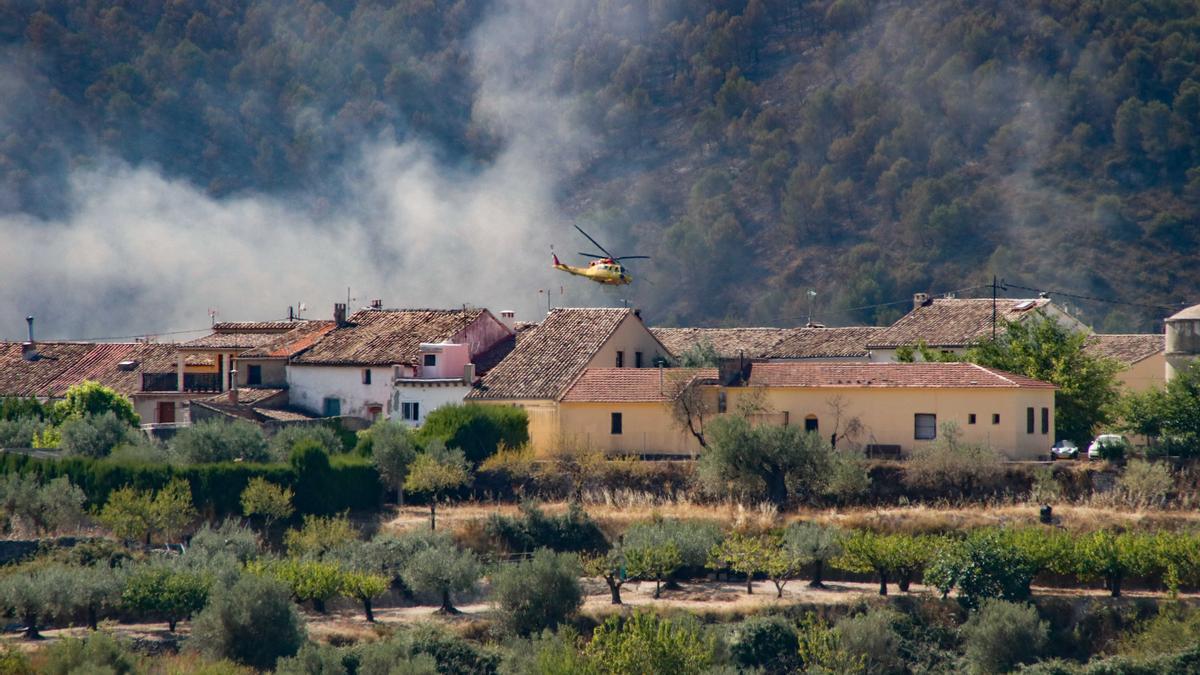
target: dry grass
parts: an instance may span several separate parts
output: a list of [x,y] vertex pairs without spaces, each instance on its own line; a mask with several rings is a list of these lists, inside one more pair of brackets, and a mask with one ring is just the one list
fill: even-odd
[[[959,506],[945,505],[931,506],[859,507],[836,509],[805,509],[782,513],[771,504],[743,504],[735,502],[699,503],[683,499],[664,499],[638,493],[591,494],[594,499],[585,501],[585,510],[610,535],[618,534],[634,523],[654,517],[712,520],[730,529],[757,529],[781,525],[797,520],[813,520],[852,529],[864,528],[884,532],[935,533],[991,526],[1037,524],[1040,505],[1036,503],[1000,500],[984,505]],[[1135,509],[1097,499],[1081,503],[1054,505],[1055,523],[1071,531],[1090,531],[1098,529],[1200,529],[1200,511],[1149,508]],[[516,515],[517,505],[471,503],[438,509],[439,529],[470,531],[491,514]],[[394,532],[428,527],[428,511],[422,507],[405,507],[385,515],[381,529]],[[543,510],[551,514],[565,512],[566,502],[542,504]]]

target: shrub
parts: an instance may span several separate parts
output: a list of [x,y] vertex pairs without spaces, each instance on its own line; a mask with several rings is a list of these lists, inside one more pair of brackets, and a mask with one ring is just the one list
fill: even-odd
[[785,673],[799,671],[801,665],[798,658],[799,642],[795,628],[784,618],[776,616],[757,616],[748,619],[737,625],[733,633],[730,648],[731,655],[737,664],[747,669],[758,668],[767,673]]
[[1133,460],[1126,465],[1117,483],[1117,490],[1128,506],[1136,508],[1144,508],[1163,505],[1166,501],[1167,496],[1174,486],[1175,480],[1169,467],[1164,463],[1153,463],[1142,460]]
[[1122,438],[1118,439],[1104,439],[1097,444],[1097,447],[1100,459],[1107,461],[1119,462],[1124,459],[1129,449],[1128,442]]
[[357,674],[362,675],[392,675],[396,672],[417,675],[440,673],[469,673],[473,675],[493,675],[498,672],[500,664],[498,655],[479,648],[469,641],[433,624],[420,624],[414,627],[399,631],[390,639],[358,647],[359,663]]
[[335,430],[322,424],[316,425],[296,425],[283,427],[272,436],[268,443],[268,452],[271,459],[278,462],[286,462],[290,457],[295,446],[302,441],[311,441],[317,443],[329,455],[339,454],[345,451],[341,438]]
[[0,647],[0,673],[7,675],[34,675],[34,671],[29,659],[23,651],[9,643]]
[[86,381],[68,388],[63,400],[55,404],[55,414],[58,420],[70,417],[81,417],[111,413],[127,426],[136,427],[140,424],[140,419],[129,399],[123,396],[113,389],[94,381]]
[[295,655],[305,640],[305,629],[302,619],[289,598],[287,589],[277,581],[244,574],[230,587],[219,590],[207,606],[194,620],[189,644],[210,658],[218,659],[226,658],[254,668],[265,669],[273,667],[278,659]]
[[81,417],[70,417],[61,425],[59,447],[68,454],[99,458],[108,456],[117,446],[136,443],[139,439],[138,432],[116,416],[113,412],[109,411],[101,414],[91,414]]
[[661,618],[650,613],[636,612],[627,618],[612,616],[596,629],[585,651],[590,660],[601,672],[617,674],[632,673],[670,673],[683,675],[703,672],[715,661],[715,641],[704,634],[704,630],[694,618],[687,616],[675,619]]
[[345,664],[345,659],[340,649],[330,645],[311,642],[306,642],[298,651],[295,656],[280,658],[277,662],[274,671],[275,675],[347,675],[348,671]]
[[434,595],[440,598],[440,612],[453,614],[458,612],[451,602],[451,593],[463,592],[473,588],[483,572],[473,552],[460,550],[447,538],[440,537],[431,541],[429,545],[417,551],[408,561],[402,573],[403,582],[415,592]]
[[935,442],[915,449],[905,465],[904,482],[911,487],[935,490],[951,490],[960,496],[968,496],[993,488],[1002,472],[1000,455],[991,449],[978,445],[962,443],[960,439],[962,434],[956,424],[951,422],[943,424],[938,438]]
[[1036,609],[1031,605],[995,599],[985,601],[968,619],[962,628],[964,655],[973,672],[982,673],[1008,672],[1018,665],[1036,660],[1046,645],[1048,633],[1047,623],[1040,620]]
[[49,646],[43,651],[44,660],[40,666],[41,672],[53,675],[70,675],[78,673],[111,673],[115,675],[129,675],[139,671],[136,660],[127,648],[107,633],[97,631],[90,634],[84,639],[67,638]]
[[0,419],[0,448],[28,448],[33,447],[33,437],[49,425],[38,418],[17,418],[15,419]]
[[172,452],[186,462],[194,464],[239,460],[247,462],[264,462],[270,460],[266,440],[260,428],[251,422],[240,420],[229,422],[218,420],[207,420],[182,429],[171,439],[169,446]]
[[873,675],[903,672],[904,664],[900,652],[901,638],[894,625],[900,618],[899,614],[889,609],[876,609],[866,613],[840,620],[835,626],[841,650],[855,659],[861,659],[862,667],[861,672]]
[[345,515],[333,517],[313,516],[305,516],[301,529],[289,529],[285,534],[284,539],[289,555],[295,556],[320,558],[328,552],[346,543],[358,539],[358,533]]
[[226,555],[242,563],[257,557],[259,552],[259,540],[253,531],[232,519],[226,519],[216,529],[206,522],[193,536],[187,551],[187,555],[210,559]]
[[516,448],[528,443],[528,418],[524,409],[514,406],[497,406],[474,404],[443,405],[428,414],[418,433],[423,442],[438,440],[450,448],[461,449],[468,462],[475,466],[497,452],[500,447]]
[[509,631],[524,637],[548,629],[552,630],[582,607],[583,595],[579,579],[581,572],[578,560],[572,553],[556,553],[548,549],[539,549],[529,561],[503,566],[493,578],[493,598],[499,610],[502,623]]
[[292,451],[289,461],[295,474],[295,505],[300,512],[314,514],[326,514],[333,511],[331,478],[332,472],[329,456],[317,441],[310,439],[303,439],[296,443]]
[[486,531],[489,537],[496,541],[499,549],[506,552],[531,552],[540,548],[546,548],[561,552],[601,552],[607,549],[608,545],[603,533],[595,522],[578,503],[571,503],[566,513],[555,516],[548,516],[533,502],[523,502],[520,506],[520,516],[514,518],[492,513],[486,524]]

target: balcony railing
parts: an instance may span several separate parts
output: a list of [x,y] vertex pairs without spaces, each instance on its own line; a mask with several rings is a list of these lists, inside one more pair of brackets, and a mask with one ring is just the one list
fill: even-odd
[[[199,393],[218,393],[222,392],[221,383],[221,375],[217,373],[184,373],[183,380],[183,391]],[[178,374],[173,372],[163,373],[148,373],[142,373],[142,391],[153,392],[163,392],[178,391]]]

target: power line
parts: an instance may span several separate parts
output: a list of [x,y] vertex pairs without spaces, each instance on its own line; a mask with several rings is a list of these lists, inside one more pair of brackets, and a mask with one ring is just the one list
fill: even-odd
[[[822,310],[823,312],[836,313],[845,313],[894,305],[908,303],[912,302],[912,297],[902,299],[869,305],[847,308]],[[930,292],[930,297],[943,296],[950,294],[955,294],[986,287],[985,285],[978,285],[947,291]]]

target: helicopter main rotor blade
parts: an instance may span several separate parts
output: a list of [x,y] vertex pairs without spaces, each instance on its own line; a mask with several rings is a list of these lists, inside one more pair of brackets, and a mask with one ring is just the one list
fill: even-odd
[[618,261],[632,259],[650,259],[650,256],[638,255],[632,256],[625,256],[614,258],[614,260]]
[[589,253],[581,252],[577,252],[577,254],[583,256],[591,258],[607,258],[608,256],[600,254]]
[[593,238],[581,228],[577,224],[573,226],[590,241],[607,255],[604,257],[612,258],[614,257],[606,248],[601,245]]

